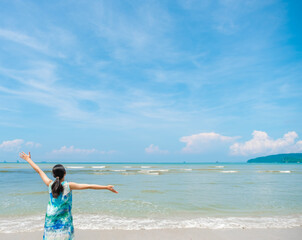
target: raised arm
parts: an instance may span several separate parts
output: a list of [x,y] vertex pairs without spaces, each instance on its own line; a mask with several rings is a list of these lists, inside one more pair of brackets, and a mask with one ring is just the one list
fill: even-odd
[[31,158],[30,151],[28,155],[23,152],[21,154],[20,152],[20,157],[28,162],[32,167],[40,176],[44,183],[48,186],[49,186],[49,185],[52,181],[52,180],[48,178],[46,174],[40,169],[38,165],[33,162]]
[[80,184],[73,182],[69,182],[69,186],[71,190],[83,190],[88,189],[103,190],[101,189],[109,190],[115,193],[119,193],[112,187],[114,187],[113,185],[109,185],[105,186],[93,184]]

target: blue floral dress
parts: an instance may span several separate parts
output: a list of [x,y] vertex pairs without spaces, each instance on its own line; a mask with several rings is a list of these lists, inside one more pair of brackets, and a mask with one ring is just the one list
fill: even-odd
[[44,232],[43,239],[46,240],[74,240],[74,235],[73,218],[71,213],[72,205],[72,191],[70,190],[68,182],[64,181],[62,183],[64,189],[61,193],[57,198],[53,198],[52,193],[51,187],[54,182],[49,183],[49,189],[50,199],[48,203],[47,210],[45,218]]

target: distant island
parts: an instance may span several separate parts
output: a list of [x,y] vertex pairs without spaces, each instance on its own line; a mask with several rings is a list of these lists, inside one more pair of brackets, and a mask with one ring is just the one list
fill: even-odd
[[252,159],[248,160],[247,163],[302,163],[302,153],[291,153],[287,154],[280,154],[265,156]]

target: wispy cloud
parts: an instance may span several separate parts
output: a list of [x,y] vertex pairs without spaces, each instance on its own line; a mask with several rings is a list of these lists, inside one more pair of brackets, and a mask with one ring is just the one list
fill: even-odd
[[3,141],[0,145],[0,149],[4,151],[19,151],[22,147],[26,146],[34,148],[37,148],[43,146],[39,143],[38,143],[31,141],[26,142],[22,139],[13,139],[15,140],[11,140]]
[[34,38],[27,35],[23,34],[19,32],[14,31],[7,29],[0,29],[0,38],[3,38],[26,46],[39,51],[43,52],[47,52],[49,51],[47,47],[48,46],[46,46],[42,44]]
[[53,149],[52,153],[57,154],[111,154],[115,152],[116,151],[101,151],[93,148],[91,149],[86,149],[76,148],[73,146],[68,147],[64,146],[63,145],[60,149],[54,150]]
[[29,141],[24,144],[29,147],[33,147],[37,148],[42,146],[42,144],[31,141]]
[[282,138],[274,139],[270,137],[266,132],[262,131],[258,131],[254,130],[252,134],[253,135],[252,139],[242,143],[237,142],[230,146],[230,151],[232,155],[243,155],[243,156],[259,154],[268,154],[287,153],[291,153],[302,152],[302,141],[296,141],[298,134],[294,131],[286,133]]
[[187,153],[201,153],[218,144],[225,143],[229,143],[239,138],[238,136],[234,137],[224,136],[220,134],[213,132],[205,132],[203,133],[196,134],[189,136],[185,136],[180,138],[180,141],[186,143],[186,145],[182,150],[182,152]]
[[[10,92],[17,97],[50,107],[62,119],[72,120],[95,125],[114,122],[114,118],[124,119],[125,125],[141,124],[141,120],[154,119],[167,122],[176,121],[188,121],[192,112],[200,112],[201,116],[206,111],[211,111],[214,119],[217,109],[226,109],[242,101],[252,105],[253,100],[258,99],[258,107],[263,102],[255,88],[240,80],[246,77],[243,72],[250,72],[246,67],[257,68],[258,61],[264,58],[256,52],[245,51],[259,40],[237,39],[234,43],[220,49],[221,44],[211,45],[209,41],[205,42],[203,38],[195,42],[192,47],[185,47],[180,43],[187,40],[186,35],[182,36],[181,41],[177,41],[177,31],[185,31],[188,24],[197,21],[204,27],[210,22],[229,28],[228,22],[236,22],[236,25],[250,23],[244,16],[243,11],[253,15],[260,9],[272,3],[266,2],[262,4],[223,2],[219,2],[217,9],[212,9],[212,5],[206,2],[200,3],[192,1],[181,2],[185,9],[191,11],[184,24],[180,25],[174,12],[169,11],[166,5],[158,1],[151,4],[129,5],[128,11],[116,7],[116,3],[95,2],[88,4],[78,3],[75,10],[84,8],[92,11],[75,12],[71,19],[77,28],[79,22],[85,26],[97,44],[88,49],[78,36],[68,31],[64,23],[61,28],[50,25],[44,26],[48,31],[21,31],[2,28],[0,32],[0,37],[37,50],[53,52],[60,52],[64,55],[72,57],[64,59],[63,65],[50,59],[28,62],[26,68],[1,68],[4,76],[15,79],[30,89],[15,90]],[[78,82],[78,78],[86,80],[93,88],[75,88],[76,84],[70,82]],[[70,73],[64,65],[70,65],[74,69],[80,66],[82,70],[79,75]],[[192,34],[202,33],[209,34],[211,29],[194,28]],[[209,18],[202,18],[198,15],[203,8],[207,8]],[[93,111],[85,110],[85,101],[95,106]],[[261,96],[271,96],[268,91],[260,92]],[[217,57],[213,56],[210,49],[218,51]],[[237,81],[238,85],[229,85],[230,80]],[[236,95],[229,96],[229,91],[237,91]],[[271,37],[267,36],[262,41],[270,42]],[[9,93],[9,89],[2,86],[3,92]],[[106,53],[95,56],[95,52],[103,53],[106,48]],[[137,73],[135,75],[129,74],[129,70]],[[142,64],[147,62],[151,63],[147,67]],[[260,87],[254,81],[250,81],[255,86]],[[106,67],[98,64],[106,62]],[[209,94],[217,96],[214,100]],[[222,11],[225,7],[231,11]],[[257,31],[253,26],[251,32]],[[228,50],[233,49],[232,55]],[[89,12],[89,19],[85,14]],[[157,61],[163,63],[158,66]],[[77,58],[81,59],[79,65]],[[110,84],[117,86],[112,88]],[[240,22],[243,17],[244,23]],[[241,43],[236,47],[237,42]],[[217,42],[216,37],[213,42]]]
[[[138,60],[144,62],[149,62],[155,59],[161,61],[164,59],[172,59],[175,51],[171,40],[168,35],[173,28],[173,20],[167,10],[162,6],[161,2],[156,1],[151,4],[142,2],[140,5],[134,4],[130,4],[131,7],[126,11],[117,7],[115,2],[105,3],[107,2],[97,3],[89,7],[89,27],[91,27],[97,32],[100,41],[104,42],[110,50],[109,54],[110,54],[112,58],[124,64],[134,63]],[[87,18],[87,15],[81,14],[82,18]]]
[[14,89],[0,86],[0,91],[11,94],[16,98],[36,103],[41,105],[45,105],[54,109],[58,116],[71,120],[85,120],[92,118],[92,114],[79,107],[79,101],[89,101],[94,100],[102,93],[91,90],[84,90],[65,87],[57,83],[56,65],[45,62],[33,64],[36,67],[24,70],[19,70],[0,68],[0,74],[10,78],[18,82],[20,85]]
[[[35,31],[25,32],[20,30],[4,28],[0,28],[0,40],[5,41],[11,42],[16,44],[15,49],[21,49],[22,49],[22,53],[25,49],[23,48],[25,47],[29,48],[28,51],[33,50],[43,55],[51,57],[60,58],[66,58],[70,53],[69,49],[74,45],[75,41],[74,36],[69,32],[60,28],[51,26],[47,26],[48,30],[39,31]],[[18,46],[19,44],[21,48]]]
[[[169,95],[153,93],[149,93],[143,90],[130,86],[123,91],[123,94],[107,89],[83,89],[69,86],[65,86],[66,81],[61,81],[56,64],[45,61],[43,62],[35,62],[31,63],[29,68],[19,70],[0,67],[0,74],[18,83],[14,89],[3,86],[0,86],[0,92],[8,94],[19,100],[24,100],[49,107],[54,110],[57,116],[64,120],[69,120],[86,124],[91,124],[95,126],[101,124],[106,124],[117,125],[115,119],[119,120],[118,124],[121,128],[123,120],[125,125],[130,126],[129,122],[140,124],[139,121],[133,119],[134,117],[138,118],[157,119],[167,121],[180,121],[185,117],[176,109],[171,108],[174,102]],[[92,112],[87,105],[94,105]],[[119,110],[124,114],[120,115]],[[112,117],[118,115],[118,117]]]
[[166,154],[169,152],[166,150],[162,150],[157,146],[153,144],[150,144],[149,146],[145,148],[145,152],[148,154]]

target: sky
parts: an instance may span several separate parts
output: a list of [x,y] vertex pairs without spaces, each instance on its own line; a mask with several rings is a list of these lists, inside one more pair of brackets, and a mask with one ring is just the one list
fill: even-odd
[[70,162],[241,162],[259,156],[282,153],[302,152],[302,32],[301,1],[264,0],[260,1],[223,0],[120,1],[12,1],[0,1],[0,161],[19,161],[19,151],[30,151],[33,161]]

